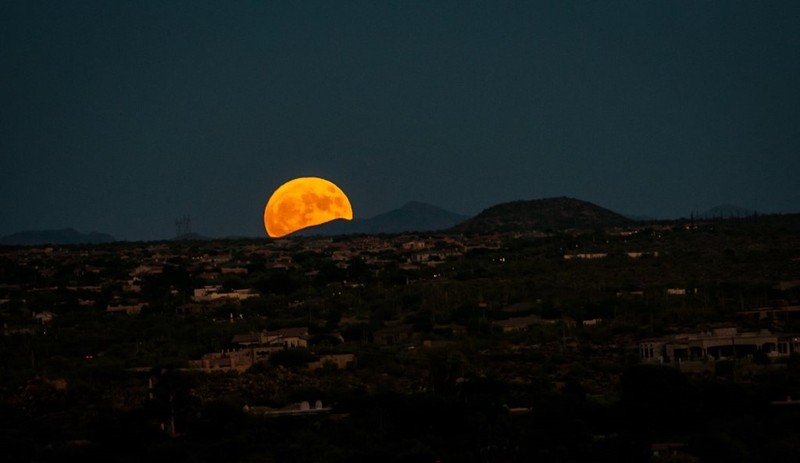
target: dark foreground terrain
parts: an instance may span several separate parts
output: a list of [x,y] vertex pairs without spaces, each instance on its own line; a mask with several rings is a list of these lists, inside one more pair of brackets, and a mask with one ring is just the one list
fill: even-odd
[[[565,229],[513,230],[499,225],[492,234],[472,232],[228,241],[196,241],[0,248],[0,447],[5,461],[314,461],[502,462],[525,461],[800,461],[800,337],[800,246],[800,216],[764,216],[743,219],[626,224]],[[735,344],[685,364],[661,353],[643,359],[639,342],[723,331],[742,333],[772,333],[787,341],[787,350],[745,349]]]

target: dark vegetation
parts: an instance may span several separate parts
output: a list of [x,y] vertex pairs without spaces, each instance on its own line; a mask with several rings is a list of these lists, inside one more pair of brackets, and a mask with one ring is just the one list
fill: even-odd
[[[0,309],[5,334],[0,339],[0,440],[5,461],[461,461],[797,461],[800,456],[800,405],[773,405],[788,396],[800,398],[800,360],[796,355],[760,369],[745,368],[744,359],[719,363],[713,373],[689,376],[671,367],[639,363],[636,347],[638,339],[726,324],[800,333],[797,321],[789,319],[776,326],[736,316],[744,310],[800,301],[800,216],[769,216],[720,221],[655,223],[626,228],[600,221],[578,233],[556,229],[486,235],[398,235],[234,241],[148,243],[42,248],[0,247]],[[300,326],[308,328],[310,348],[282,350],[243,373],[190,371],[186,367],[204,354],[232,348],[233,335]],[[276,407],[317,399],[332,407],[329,413],[306,416],[263,417],[243,412],[244,405]],[[192,306],[193,289],[212,284],[227,290],[253,289],[258,297]],[[346,370],[304,368],[315,356],[338,352],[356,353],[358,365]],[[521,331],[502,332],[497,322],[533,314],[544,320]],[[140,314],[107,314],[109,304],[144,302]],[[678,455],[653,457],[653,444],[678,443]],[[136,275],[139,292],[131,293],[132,275],[144,263],[161,271]],[[425,261],[418,252],[401,245],[425,240]],[[375,241],[387,244],[368,251],[344,253]],[[32,315],[50,311],[53,320],[41,324]],[[606,255],[595,259],[563,257],[578,253]],[[410,333],[407,337],[386,339],[392,329]],[[687,294],[669,295],[669,288],[685,289]],[[247,272],[223,273],[221,269],[235,267]],[[581,321],[603,319],[585,327]]]

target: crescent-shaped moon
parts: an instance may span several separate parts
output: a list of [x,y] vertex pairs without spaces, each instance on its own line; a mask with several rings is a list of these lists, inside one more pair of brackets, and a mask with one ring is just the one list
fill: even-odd
[[330,181],[316,177],[301,177],[289,181],[277,188],[268,200],[264,212],[264,224],[268,235],[273,238],[281,237],[302,229],[322,224],[337,219],[353,220],[353,213],[349,199],[339,187]]

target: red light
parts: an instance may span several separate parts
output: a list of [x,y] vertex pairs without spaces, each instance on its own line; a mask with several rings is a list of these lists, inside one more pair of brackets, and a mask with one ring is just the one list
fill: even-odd
[[94,359],[93,358],[94,356],[90,354],[86,354],[84,358],[88,360]]

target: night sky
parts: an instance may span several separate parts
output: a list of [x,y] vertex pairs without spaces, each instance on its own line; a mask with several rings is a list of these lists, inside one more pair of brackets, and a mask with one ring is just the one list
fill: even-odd
[[764,212],[800,212],[800,3],[796,1],[556,1],[550,2],[454,1],[117,1],[3,1],[0,5],[0,236],[22,230],[64,228],[105,232],[126,240],[172,238],[176,217],[191,214],[193,231],[210,236],[264,236],[262,210],[273,189],[297,176],[321,176],[338,184],[350,197],[356,217],[367,218],[417,199],[470,216],[499,202],[557,196],[577,197],[622,213],[674,218],[727,203]]

